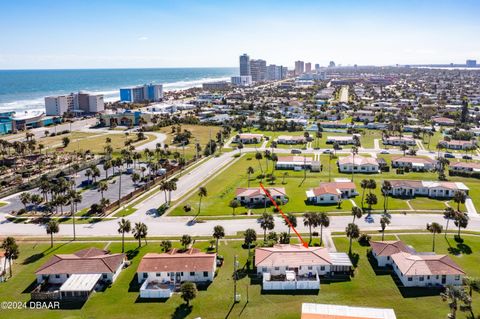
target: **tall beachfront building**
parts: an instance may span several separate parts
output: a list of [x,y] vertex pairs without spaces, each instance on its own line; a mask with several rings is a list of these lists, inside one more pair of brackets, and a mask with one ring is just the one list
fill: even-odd
[[295,64],[295,75],[300,75],[304,73],[304,61],[296,61]]
[[251,75],[247,75],[249,76],[232,76],[231,79],[231,83],[236,86],[248,86],[252,85],[252,79]]
[[269,65],[267,68],[267,80],[271,81],[275,81],[284,79],[286,77],[287,73],[287,68],[282,66],[273,65]]
[[101,94],[93,94],[82,92],[77,93],[72,93],[67,95],[51,96],[45,97],[45,101],[46,115],[51,116],[62,116],[66,113],[98,113],[104,111],[104,96]]
[[261,59],[255,59],[257,60],[252,59],[251,61],[250,59],[250,72],[252,77],[252,81],[254,82],[258,82],[265,81],[267,78],[267,68],[266,61]]
[[244,54],[239,57],[240,69],[240,76],[249,76],[251,75],[250,62],[250,57],[246,54]]
[[123,102],[131,102],[129,103],[148,101],[161,101],[163,98],[163,84],[146,84],[144,85],[131,87],[121,88],[120,91],[120,100]]
[[311,67],[311,63],[309,62],[305,64],[305,72],[307,73],[311,73],[312,69]]

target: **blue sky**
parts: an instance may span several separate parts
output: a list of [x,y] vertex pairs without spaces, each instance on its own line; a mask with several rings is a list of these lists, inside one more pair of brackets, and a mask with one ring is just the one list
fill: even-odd
[[479,1],[405,0],[364,1],[360,0],[313,1],[226,1],[92,0],[42,1],[24,0],[20,1],[3,1],[0,5],[0,69],[37,68],[75,68],[237,66],[239,54],[246,52],[252,57],[266,59],[268,63],[281,64],[291,67],[297,59],[325,65],[332,59],[338,64],[371,64],[380,65],[418,63],[463,63],[468,58],[480,59],[480,36]]

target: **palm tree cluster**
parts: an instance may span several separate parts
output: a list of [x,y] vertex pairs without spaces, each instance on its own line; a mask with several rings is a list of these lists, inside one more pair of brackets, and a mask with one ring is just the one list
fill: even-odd
[[312,229],[315,229],[316,227],[320,227],[320,235],[319,233],[320,241],[320,245],[322,245],[323,241],[323,227],[327,228],[330,224],[330,220],[327,214],[322,212],[323,213],[312,212],[308,212],[303,215],[303,220],[304,226],[310,227],[309,228],[309,243],[313,242],[312,241]]

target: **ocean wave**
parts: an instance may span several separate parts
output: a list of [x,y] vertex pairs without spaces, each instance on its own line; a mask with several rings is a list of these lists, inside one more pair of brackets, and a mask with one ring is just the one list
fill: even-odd
[[[45,111],[44,98],[50,94],[45,94],[44,96],[31,99],[26,99],[8,102],[0,102],[0,112],[14,111],[37,110]],[[180,81],[163,83],[164,90],[167,91],[182,90],[194,87],[200,87],[204,83],[219,81],[228,81],[230,77],[205,77],[200,79],[190,80],[184,80]],[[105,102],[113,102],[119,100],[119,89],[105,90],[78,90],[98,94],[103,94]],[[139,84],[135,84],[131,86],[138,85]]]

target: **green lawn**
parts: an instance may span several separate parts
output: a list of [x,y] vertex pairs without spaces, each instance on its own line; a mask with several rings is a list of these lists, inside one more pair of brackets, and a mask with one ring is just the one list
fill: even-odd
[[[131,265],[122,272],[112,286],[101,292],[94,293],[81,309],[65,310],[4,310],[6,318],[102,318],[129,319],[140,313],[143,318],[256,318],[275,318],[288,319],[299,318],[302,302],[326,303],[359,306],[394,308],[398,319],[409,319],[413,318],[432,319],[444,318],[448,310],[447,304],[442,302],[438,295],[414,297],[407,292],[404,296],[394,283],[390,275],[377,275],[366,257],[367,247],[361,247],[354,241],[353,252],[358,254],[358,265],[350,282],[322,283],[319,293],[286,292],[281,294],[262,293],[260,285],[242,272],[237,287],[242,300],[232,307],[233,282],[231,276],[233,269],[233,259],[236,254],[240,263],[240,269],[244,269],[248,250],[241,248],[241,241],[220,241],[220,252],[225,258],[225,263],[219,270],[214,282],[205,290],[200,291],[197,297],[192,303],[192,309],[186,309],[179,295],[175,295],[166,301],[143,301],[139,299],[138,287],[135,275],[141,257],[148,252],[160,252],[159,243],[150,243],[137,250],[137,244],[132,242],[126,243],[126,249],[131,259]],[[57,244],[50,250],[48,244],[28,244],[22,243],[20,247],[21,255],[14,265],[14,277],[5,283],[0,284],[0,300],[5,301],[29,301],[28,287],[34,282],[34,271],[54,253],[70,253],[80,249],[92,246],[103,248],[105,243],[79,243]],[[463,254],[451,257],[463,267],[470,276],[480,276],[479,261],[480,238],[471,236],[464,236]],[[427,251],[431,249],[431,234],[423,235],[400,235],[400,238],[420,251]],[[348,250],[348,239],[335,236],[334,241],[339,252]],[[443,236],[437,236],[437,253],[448,253],[448,246]],[[121,250],[121,243],[113,243],[107,248],[115,253]],[[474,292],[474,309],[478,309],[480,302],[480,295]],[[207,242],[196,242],[195,247],[206,249]],[[464,313],[459,312],[457,318],[466,319]],[[394,240],[395,236],[387,234],[385,239]],[[457,247],[453,239],[449,238],[451,246]],[[374,235],[373,239],[379,239],[379,235]],[[173,242],[177,247],[179,242]]]
[[413,209],[420,210],[444,210],[447,206],[445,205],[445,201],[441,200],[436,200],[424,197],[418,197],[413,199],[409,200],[410,203],[413,208]]
[[[182,131],[187,130],[192,133],[192,139],[191,137],[190,142],[193,146],[197,140],[203,146],[208,143],[209,139],[216,140],[216,136],[217,132],[221,130],[221,126],[211,126],[197,125],[193,125],[181,124]],[[169,145],[173,144],[174,133],[172,133],[172,126],[168,126],[160,129],[159,132],[163,133],[167,135],[167,140],[166,138],[165,143]],[[175,130],[177,127],[175,124]]]

